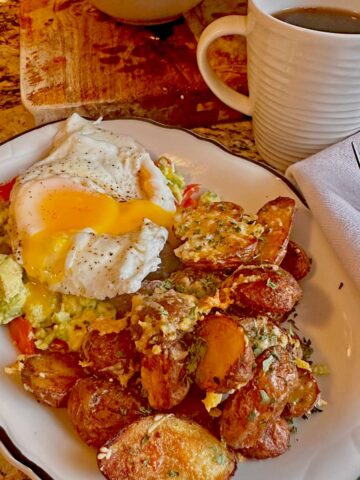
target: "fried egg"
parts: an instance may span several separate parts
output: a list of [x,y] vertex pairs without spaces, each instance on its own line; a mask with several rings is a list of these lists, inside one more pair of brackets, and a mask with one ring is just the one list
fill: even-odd
[[29,277],[47,285],[51,290],[98,299],[110,298],[123,293],[132,293],[139,289],[143,278],[156,269],[160,262],[159,255],[167,239],[173,220],[175,205],[173,196],[164,177],[143,147],[139,145],[130,137],[116,135],[75,114],[67,120],[55,139],[52,151],[45,159],[34,164],[18,178],[10,199],[10,237],[17,260],[23,265]]

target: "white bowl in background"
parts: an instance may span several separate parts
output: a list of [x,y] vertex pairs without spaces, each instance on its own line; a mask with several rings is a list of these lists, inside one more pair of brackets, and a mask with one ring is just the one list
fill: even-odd
[[201,0],[114,0],[89,0],[91,4],[103,12],[114,17],[118,20],[127,23],[141,25],[149,25],[165,23],[173,20],[200,3]]

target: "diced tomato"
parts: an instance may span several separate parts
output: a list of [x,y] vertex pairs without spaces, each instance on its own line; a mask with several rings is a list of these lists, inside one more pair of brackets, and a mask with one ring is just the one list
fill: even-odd
[[198,200],[193,196],[198,193],[202,185],[198,184],[190,184],[186,186],[186,187],[183,194],[183,198],[181,204],[181,206],[185,208],[194,207],[198,204]]
[[14,343],[22,354],[31,354],[35,353],[36,349],[35,344],[33,337],[33,328],[28,320],[24,317],[18,317],[10,322],[9,325],[10,334]]
[[8,201],[10,196],[11,191],[15,183],[16,179],[16,177],[4,184],[0,184],[0,198],[3,200]]

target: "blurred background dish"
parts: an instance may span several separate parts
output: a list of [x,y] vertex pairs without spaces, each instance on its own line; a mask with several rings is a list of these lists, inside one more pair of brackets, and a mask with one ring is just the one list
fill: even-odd
[[165,23],[175,19],[201,2],[201,0],[155,0],[151,1],[145,0],[89,0],[93,5],[103,12],[113,17],[122,22],[131,24],[146,25],[151,25]]

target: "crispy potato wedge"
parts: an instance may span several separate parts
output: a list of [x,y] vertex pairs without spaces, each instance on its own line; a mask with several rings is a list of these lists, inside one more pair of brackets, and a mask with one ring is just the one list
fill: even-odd
[[202,320],[197,330],[197,336],[201,338],[205,343],[205,350],[203,355],[198,364],[195,375],[195,382],[201,389],[209,392],[226,393],[231,390],[238,389],[249,381],[252,376],[252,369],[254,358],[250,342],[248,340],[242,327],[236,320],[229,316],[221,314],[209,315]]
[[310,413],[318,398],[320,390],[316,380],[312,373],[306,370],[298,369],[299,382],[297,386],[290,394],[282,416],[285,418],[300,417]]
[[129,480],[155,480],[171,478],[185,478],[189,480],[225,480],[230,478],[235,469],[235,463],[234,454],[204,428],[192,421],[178,418],[172,414],[151,416],[140,419],[127,427],[100,449],[97,457],[100,470],[105,477],[110,480],[124,479]]
[[175,214],[174,229],[175,234],[183,243],[175,251],[181,262],[187,266],[209,270],[233,269],[241,264],[249,262],[254,256],[257,250],[258,238],[264,230],[262,226],[243,214],[243,208],[231,202],[215,202],[208,204],[200,204],[193,208],[182,208]]
[[280,347],[271,347],[261,354],[256,360],[256,366],[253,378],[248,384],[225,401],[223,413],[220,419],[220,432],[222,437],[228,445],[236,449],[250,448],[258,444],[269,424],[281,415],[291,391],[295,388],[298,378],[297,370],[288,352]]
[[184,399],[188,392],[190,387],[190,383],[186,373],[186,363],[185,359],[187,354],[179,345],[173,345],[169,348],[163,349],[160,353],[154,354],[144,355],[141,362],[141,381],[144,389],[147,391],[149,404],[154,408],[158,410],[167,410],[178,404]]
[[306,276],[309,272],[311,268],[311,261],[302,247],[290,240],[288,244],[285,257],[281,263],[281,267],[285,270],[292,274],[296,280],[300,280]]
[[68,401],[68,411],[70,419],[81,439],[90,446],[94,447],[98,447],[104,444],[107,440],[119,432],[118,431],[134,421],[146,411],[141,401],[131,392],[122,388],[116,381],[111,381],[107,379],[98,379],[90,377],[78,381],[73,388]]
[[81,348],[81,359],[93,374],[118,379],[122,385],[126,385],[128,380],[140,367],[140,360],[137,354],[134,341],[133,341],[130,330],[126,329],[116,333],[114,332],[105,334],[101,334],[96,330],[90,331],[84,338]]
[[299,285],[292,275],[276,265],[266,265],[256,266],[252,265],[250,266],[241,266],[230,276],[224,281],[220,293],[220,297],[223,303],[229,305],[234,304],[246,309],[247,313],[256,316],[259,314],[284,314],[291,311],[296,303],[301,299],[302,291]]
[[287,421],[281,418],[279,418],[269,424],[269,425],[262,436],[254,446],[246,449],[241,449],[240,453],[247,458],[262,459],[270,458],[279,456],[286,452],[290,445],[290,430]]
[[279,265],[285,256],[294,217],[295,211],[295,201],[287,197],[279,197],[265,204],[257,213],[258,222],[264,226],[264,231],[258,244],[258,255],[257,260],[260,264],[267,263]]
[[71,390],[78,379],[84,377],[84,372],[82,368],[79,364],[79,359],[77,355],[72,353],[51,352],[33,355],[26,357],[24,362],[24,366],[21,371],[21,378],[26,390],[31,392],[39,402],[55,408],[65,407]]

